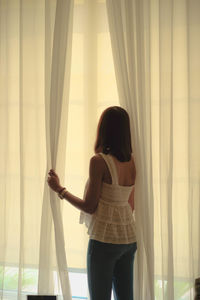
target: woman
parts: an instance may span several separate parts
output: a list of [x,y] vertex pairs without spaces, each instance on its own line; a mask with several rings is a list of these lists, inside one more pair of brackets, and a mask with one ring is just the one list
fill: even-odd
[[90,237],[88,248],[87,261],[88,283],[91,300],[110,300],[112,288],[116,300],[133,300],[133,270],[134,256],[137,248],[135,232],[135,225],[133,217],[134,201],[133,197],[136,172],[132,152],[129,117],[126,111],[122,107],[115,106],[107,108],[102,114],[98,126],[95,147],[95,155],[90,159],[89,178],[87,183],[83,200],[73,195],[65,188],[60,185],[59,179],[54,170],[50,170],[48,181],[49,186],[58,194],[60,198],[64,198],[74,206],[82,211],[81,216],[82,221],[84,220],[88,228],[88,233]]

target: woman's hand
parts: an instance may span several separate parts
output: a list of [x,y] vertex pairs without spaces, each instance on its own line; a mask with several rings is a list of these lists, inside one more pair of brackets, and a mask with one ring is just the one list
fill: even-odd
[[60,186],[60,181],[58,176],[54,170],[52,169],[51,169],[48,174],[49,174],[48,181],[47,179],[48,184],[52,190],[53,190],[58,193],[62,188],[61,184]]

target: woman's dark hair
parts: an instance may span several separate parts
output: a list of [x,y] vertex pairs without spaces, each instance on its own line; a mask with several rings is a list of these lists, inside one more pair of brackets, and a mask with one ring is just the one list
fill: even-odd
[[118,106],[112,106],[104,110],[100,118],[97,130],[97,136],[95,145],[94,149],[96,154],[102,151],[105,154],[110,154],[116,157],[119,161],[123,162],[128,161],[131,159],[132,148],[131,144],[130,123],[129,117],[127,112],[122,108]]

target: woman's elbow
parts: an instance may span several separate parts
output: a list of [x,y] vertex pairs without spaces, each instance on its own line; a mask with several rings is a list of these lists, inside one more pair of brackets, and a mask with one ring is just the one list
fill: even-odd
[[97,208],[97,206],[88,206],[86,207],[85,208],[85,212],[89,214],[94,214]]

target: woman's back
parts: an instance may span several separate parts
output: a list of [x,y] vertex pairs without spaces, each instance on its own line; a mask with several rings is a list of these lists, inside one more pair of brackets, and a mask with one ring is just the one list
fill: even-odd
[[[135,184],[136,171],[133,158],[131,158],[131,160],[127,162],[121,162],[115,157],[111,155],[113,162],[114,162],[117,173],[118,183],[121,186],[131,186]],[[103,182],[107,183],[108,184],[112,184],[112,178],[107,164],[106,164],[104,159],[102,157],[102,163],[103,163],[105,168],[104,169]]]
[[[84,222],[88,228],[88,233],[92,239],[107,243],[120,244],[128,244],[136,241],[135,226],[131,208],[129,204],[129,199],[134,186],[135,174],[135,170],[133,160],[128,162],[118,162],[112,155],[100,153],[98,155],[102,157],[105,165],[101,193],[97,209],[93,215],[85,219],[82,216],[80,222]],[[121,181],[119,182],[119,177]]]

